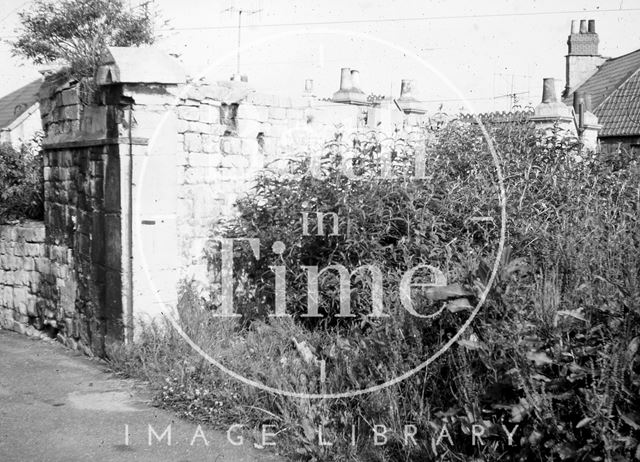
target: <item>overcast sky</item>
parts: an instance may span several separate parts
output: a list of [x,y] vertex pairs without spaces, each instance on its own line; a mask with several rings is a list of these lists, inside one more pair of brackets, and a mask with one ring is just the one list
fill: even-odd
[[[559,89],[564,85],[566,42],[572,19],[595,19],[602,55],[617,56],[640,49],[640,1],[549,0],[523,1],[491,0],[410,0],[324,0],[320,2],[305,0],[156,0],[156,5],[170,26],[159,26],[159,46],[178,55],[192,76],[205,72],[208,79],[225,80],[235,71],[238,7],[243,9],[242,45],[250,47],[241,51],[241,70],[258,89],[281,94],[301,94],[306,77],[314,79],[316,94],[328,98],[338,88],[340,67],[360,69],[363,91],[398,95],[401,78],[415,78],[421,99],[438,104],[442,101],[446,111],[455,112],[464,105],[440,74],[461,92],[477,110],[508,109],[511,103],[506,94],[516,92],[523,105],[539,103],[542,77],[557,77]],[[7,44],[0,45],[0,94],[5,94],[38,76],[33,66],[11,57]],[[10,40],[17,25],[17,10],[28,8],[30,1],[0,0],[0,36]],[[124,2],[135,7],[140,1]]]

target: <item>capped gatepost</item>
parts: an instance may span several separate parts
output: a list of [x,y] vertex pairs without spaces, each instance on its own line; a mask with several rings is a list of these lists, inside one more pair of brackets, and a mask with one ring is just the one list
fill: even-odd
[[369,105],[369,103],[366,96],[360,87],[360,74],[358,70],[347,68],[342,68],[341,71],[340,87],[338,91],[333,94],[332,101],[339,103],[358,105]]
[[543,87],[542,102],[534,109],[534,114],[530,119],[540,128],[551,128],[557,123],[561,129],[568,130],[577,135],[572,109],[557,99],[557,97],[554,78],[543,78]]
[[124,108],[124,112],[116,122],[120,141],[118,151],[118,178],[111,183],[117,187],[108,192],[117,207],[109,212],[114,218],[106,221],[119,229],[104,230],[121,236],[120,270],[122,281],[120,292],[126,341],[134,340],[140,332],[141,321],[146,323],[177,307],[178,275],[178,236],[177,229],[178,189],[177,170],[178,132],[176,104],[180,104],[178,99],[187,82],[186,72],[173,57],[154,47],[109,47],[96,73],[96,84],[111,90],[106,92],[111,103]]

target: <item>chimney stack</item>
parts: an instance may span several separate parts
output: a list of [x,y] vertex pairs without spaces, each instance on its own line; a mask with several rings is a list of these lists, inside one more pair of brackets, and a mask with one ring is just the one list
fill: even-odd
[[402,79],[401,82],[400,96],[397,101],[398,104],[405,114],[416,114],[421,115],[426,113],[426,110],[423,105],[417,100],[415,92],[415,81],[410,79]]
[[554,78],[543,78],[543,85],[542,102],[534,109],[534,114],[531,118],[538,128],[548,129],[553,127],[557,124],[564,129],[571,129],[575,130],[571,108],[558,100],[556,93]]
[[340,87],[338,91],[334,93],[332,98],[333,102],[360,105],[368,105],[366,96],[360,88],[360,76],[359,71],[346,67],[341,69]]
[[594,149],[597,145],[597,135],[602,126],[598,124],[597,116],[591,112],[591,95],[587,92],[578,90],[573,93],[573,107],[576,127],[581,141],[586,148]]
[[590,20],[582,19],[581,21],[573,20],[571,24],[571,31],[567,41],[568,49],[568,53],[566,56],[566,84],[563,96],[567,97],[577,88],[592,75],[596,72],[598,68],[605,60],[599,53],[598,49],[599,43],[599,38],[595,26],[595,20],[591,19]]

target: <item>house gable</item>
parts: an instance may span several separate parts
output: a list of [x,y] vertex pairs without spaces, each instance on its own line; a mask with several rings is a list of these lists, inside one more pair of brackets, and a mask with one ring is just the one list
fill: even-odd
[[16,90],[0,99],[0,129],[7,128],[24,113],[31,109],[35,103],[39,101],[38,93],[43,80],[38,79]]

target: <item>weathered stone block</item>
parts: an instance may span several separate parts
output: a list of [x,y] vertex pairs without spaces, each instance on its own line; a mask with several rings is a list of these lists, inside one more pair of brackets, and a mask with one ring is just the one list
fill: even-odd
[[26,242],[37,243],[44,242],[45,236],[45,230],[44,223],[41,225],[37,225],[25,228],[22,234]]
[[281,120],[286,118],[286,111],[284,108],[280,107],[270,107],[269,110],[269,119]]
[[55,277],[60,279],[63,280],[67,278],[68,276],[68,270],[67,265],[59,264],[55,264],[52,269],[52,272]]
[[212,132],[212,129],[211,124],[206,123],[202,122],[189,122],[189,126],[188,131],[191,132],[203,134],[208,134]]
[[13,325],[11,329],[12,330],[22,335],[26,335],[26,325],[28,321],[28,316],[24,315],[20,315],[14,320]]
[[17,230],[15,226],[11,225],[0,225],[0,238],[4,239],[8,241],[15,241],[17,238]]
[[206,167],[211,165],[211,155],[204,153],[190,153],[187,157],[187,162],[189,167]]
[[233,137],[229,136],[230,137],[222,137],[220,140],[220,151],[223,155],[227,155],[240,154],[241,152],[241,139],[237,137]]
[[204,134],[206,135],[202,135],[203,145],[203,151],[206,153],[220,153],[220,137],[216,135]]
[[33,243],[26,243],[25,246],[25,254],[26,256],[35,257],[42,256],[44,253],[44,244],[35,243],[31,242]]
[[[70,106],[64,106],[60,108],[61,112],[60,110],[61,119],[68,119],[75,120],[79,119],[80,115],[79,109],[80,109],[79,105],[72,105]],[[69,132],[71,131],[69,128]]]
[[23,304],[25,304],[25,315],[26,313],[26,304],[28,293],[28,292],[26,287],[14,287],[12,291],[14,306],[18,306],[22,303]]
[[21,266],[21,262],[19,257],[13,256],[9,256],[9,269],[14,270],[19,269]]
[[246,168],[249,164],[248,160],[246,156],[239,154],[241,155],[232,155],[224,156],[222,162],[221,166],[227,168]]
[[304,119],[305,117],[304,109],[292,108],[287,108],[286,111],[286,119],[292,121],[300,121]]
[[2,296],[3,305],[7,307],[9,306],[9,302],[12,301],[13,294],[12,289],[12,287],[8,285],[4,285],[6,286],[1,287],[0,293]]
[[203,148],[201,135],[196,133],[185,133],[185,147],[186,151],[193,152],[201,152]]
[[190,122],[188,120],[182,119],[178,119],[177,122],[177,132],[181,134],[182,134],[188,131],[189,129]]
[[70,105],[75,105],[79,103],[79,99],[77,91],[77,88],[72,88],[61,91],[60,96],[60,101],[61,105],[65,106]]
[[35,266],[36,270],[40,273],[45,273],[45,274],[50,272],[50,267],[51,263],[49,259],[49,258],[44,257],[40,257],[35,259]]
[[196,106],[186,106],[182,105],[178,107],[178,118],[183,119],[189,121],[198,121],[200,117],[200,109]]
[[30,316],[37,316],[37,311],[36,307],[37,305],[37,298],[34,296],[32,296],[28,298],[26,308],[27,306],[27,314]]
[[252,139],[256,139],[259,133],[264,133],[260,123],[254,120],[239,120],[237,125],[238,131],[238,136],[241,138]]
[[15,284],[24,285],[22,286],[29,287],[31,279],[30,277],[30,273],[26,271],[22,270],[19,270],[14,272]]
[[209,105],[201,105],[199,111],[199,117],[200,121],[211,124],[212,123],[220,124],[220,112],[218,107]]
[[256,139],[243,139],[242,142],[241,152],[246,156],[254,157],[258,154],[259,150],[259,145]]
[[23,256],[25,253],[25,243],[23,242],[17,242],[14,247],[13,252],[14,255],[17,256]]
[[35,270],[35,261],[33,257],[28,257],[23,259],[23,268],[27,271],[31,271]]
[[238,106],[237,112],[237,116],[236,116],[238,120],[248,120],[259,121],[259,114],[256,106],[252,104],[248,103],[243,103]]
[[267,106],[256,106],[257,116],[257,121],[261,122],[262,123],[267,122],[269,118],[269,107]]

